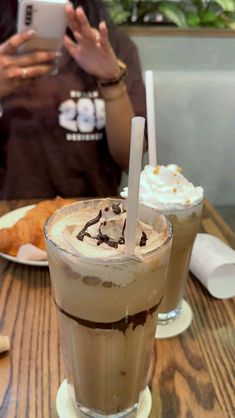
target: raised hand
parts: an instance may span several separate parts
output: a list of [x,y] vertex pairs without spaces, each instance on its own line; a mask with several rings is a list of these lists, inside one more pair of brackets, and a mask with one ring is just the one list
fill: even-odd
[[109,42],[107,26],[106,26],[105,22],[100,22],[98,30],[92,27],[91,27],[85,14],[82,8],[78,7],[75,11],[71,5],[67,5],[66,10],[69,22],[69,26],[73,33],[76,40],[74,43],[67,35],[64,40],[64,44],[68,51],[80,67],[89,74],[103,80],[109,80],[114,79],[118,76],[120,71],[115,54]]
[[14,35],[4,43],[0,45],[0,97],[6,96],[14,91],[18,87],[24,83],[29,79],[41,76],[50,72],[53,68],[53,64],[59,53],[53,52],[39,51],[17,55],[17,51],[19,47],[31,39],[34,35],[34,31],[23,32],[23,33]]

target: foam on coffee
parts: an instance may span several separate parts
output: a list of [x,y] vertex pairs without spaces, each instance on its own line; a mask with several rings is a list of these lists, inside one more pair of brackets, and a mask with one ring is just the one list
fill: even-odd
[[[52,240],[65,250],[78,255],[87,257],[112,258],[125,254],[125,236],[126,212],[122,204],[114,205],[116,204],[109,205],[109,200],[106,200],[106,206],[104,203],[96,208],[81,208],[77,213],[69,214],[65,217],[56,220],[50,227],[50,233]],[[137,223],[135,255],[140,257],[158,247],[160,247],[165,238],[165,230],[158,233],[150,226],[138,220]]]

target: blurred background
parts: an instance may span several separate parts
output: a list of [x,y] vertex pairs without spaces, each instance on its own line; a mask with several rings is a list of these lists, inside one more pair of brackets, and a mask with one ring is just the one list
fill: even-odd
[[[186,176],[196,185],[203,185],[206,197],[226,216],[235,218],[235,61],[235,0],[120,0],[105,0],[114,21],[129,33],[139,50],[143,73],[148,69],[154,72],[157,135],[158,156],[159,162],[163,164],[174,162],[182,167]],[[127,176],[123,174],[121,188],[127,184]],[[16,14],[16,0],[11,0],[13,10]],[[148,162],[147,155],[145,155],[144,164]]]
[[[191,0],[181,2],[173,1],[147,1],[107,0],[113,17],[130,35],[138,47],[144,75],[145,70],[150,69],[154,72],[158,161],[164,164],[174,162],[182,167],[186,176],[196,185],[203,185],[206,197],[216,206],[226,206],[225,211],[234,215],[235,195],[235,36],[235,0],[221,0],[211,1]],[[127,176],[123,175],[122,186],[126,184]],[[144,162],[147,163],[147,154]]]

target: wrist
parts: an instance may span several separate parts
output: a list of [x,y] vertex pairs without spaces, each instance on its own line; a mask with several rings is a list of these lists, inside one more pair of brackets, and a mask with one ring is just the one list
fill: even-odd
[[120,60],[117,60],[117,63],[119,70],[114,78],[104,79],[98,78],[97,81],[98,85],[102,87],[108,88],[108,87],[117,85],[118,84],[122,81],[126,73],[127,68],[125,63]]
[[102,85],[99,85],[99,90],[103,99],[107,102],[109,101],[113,101],[125,95],[127,90],[125,83],[122,81],[121,80],[118,84],[114,85],[107,86],[103,87]]

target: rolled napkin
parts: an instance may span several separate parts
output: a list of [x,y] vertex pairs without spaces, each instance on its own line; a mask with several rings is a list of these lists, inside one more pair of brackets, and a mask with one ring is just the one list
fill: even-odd
[[47,252],[29,243],[30,244],[27,244],[21,245],[17,253],[16,257],[22,260],[26,260],[39,261],[47,260]]
[[10,348],[10,341],[8,336],[0,336],[0,353],[2,353],[9,350]]
[[198,233],[194,244],[190,264],[190,269],[193,273],[215,298],[226,299],[235,296],[235,251],[215,236],[208,234]]

